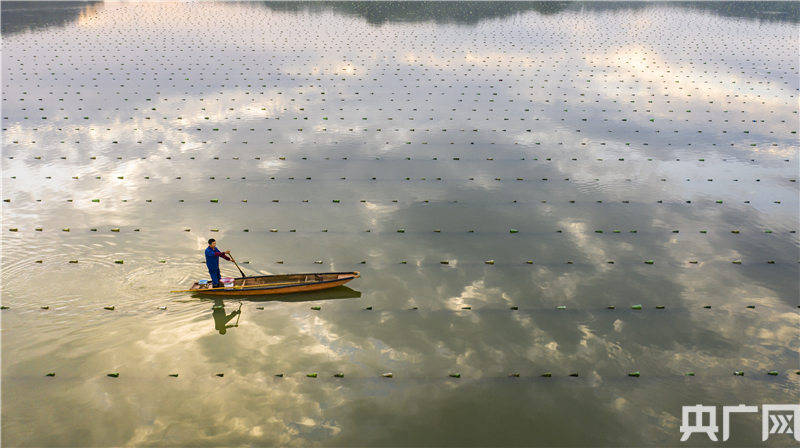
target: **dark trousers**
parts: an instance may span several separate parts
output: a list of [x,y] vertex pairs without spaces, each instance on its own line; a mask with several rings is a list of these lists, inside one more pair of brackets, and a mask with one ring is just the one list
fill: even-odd
[[221,274],[219,268],[208,267],[209,273],[210,274],[213,287],[220,287],[222,286],[220,282]]

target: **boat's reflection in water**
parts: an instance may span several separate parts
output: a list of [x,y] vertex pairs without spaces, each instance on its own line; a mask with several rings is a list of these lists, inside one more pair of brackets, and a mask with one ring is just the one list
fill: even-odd
[[[238,308],[229,313],[226,313],[224,299],[217,297],[211,299],[201,294],[194,294],[194,297],[206,300],[213,300],[212,314],[216,331],[223,335],[227,333],[227,329],[238,327],[239,320],[241,315],[242,305],[243,301],[254,302],[302,302],[341,299],[360,298],[362,293],[345,286],[337,286],[339,287],[305,293],[263,295],[243,296],[237,297],[235,302],[238,302]],[[235,318],[237,320],[232,324],[228,323]]]

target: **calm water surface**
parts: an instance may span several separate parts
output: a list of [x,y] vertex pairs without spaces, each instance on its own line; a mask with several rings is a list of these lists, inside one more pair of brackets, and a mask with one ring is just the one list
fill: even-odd
[[[451,3],[442,4],[280,3],[36,4],[3,2],[2,79],[2,314],[2,441],[5,446],[234,445],[680,445],[681,406],[799,402],[798,275],[798,12],[797,3],[681,4]],[[207,277],[202,252],[210,236],[232,251],[248,274],[360,270],[362,277],[344,288],[305,296],[224,300],[224,310],[212,310],[213,300],[168,292]],[[729,445],[761,444],[760,417],[735,416]],[[791,445],[790,436],[774,435],[766,444]],[[686,444],[710,443],[700,434]],[[225,261],[223,275],[238,273]]]

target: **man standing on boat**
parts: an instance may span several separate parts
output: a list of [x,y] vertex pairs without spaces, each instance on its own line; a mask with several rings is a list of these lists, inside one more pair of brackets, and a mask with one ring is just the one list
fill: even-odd
[[215,288],[223,286],[220,281],[221,275],[219,267],[219,256],[229,261],[233,261],[233,257],[229,257],[230,251],[221,252],[216,247],[216,240],[212,238],[208,240],[208,246],[205,251],[206,264],[212,281],[212,286]]

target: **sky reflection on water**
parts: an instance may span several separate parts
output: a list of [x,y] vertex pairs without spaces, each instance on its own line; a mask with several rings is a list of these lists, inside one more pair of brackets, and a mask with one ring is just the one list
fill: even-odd
[[[103,4],[57,8],[4,2],[2,304],[2,442],[7,445],[643,445],[678,445],[681,405],[798,402],[798,306],[797,3],[597,3],[297,4],[293,3]],[[237,326],[220,333],[211,300],[168,293],[206,275],[201,252],[209,236],[234,252],[246,272],[279,273],[359,270],[363,277],[328,295],[243,301]],[[742,447],[760,442],[760,421],[737,419],[730,443]],[[216,315],[239,309],[230,299]]]

